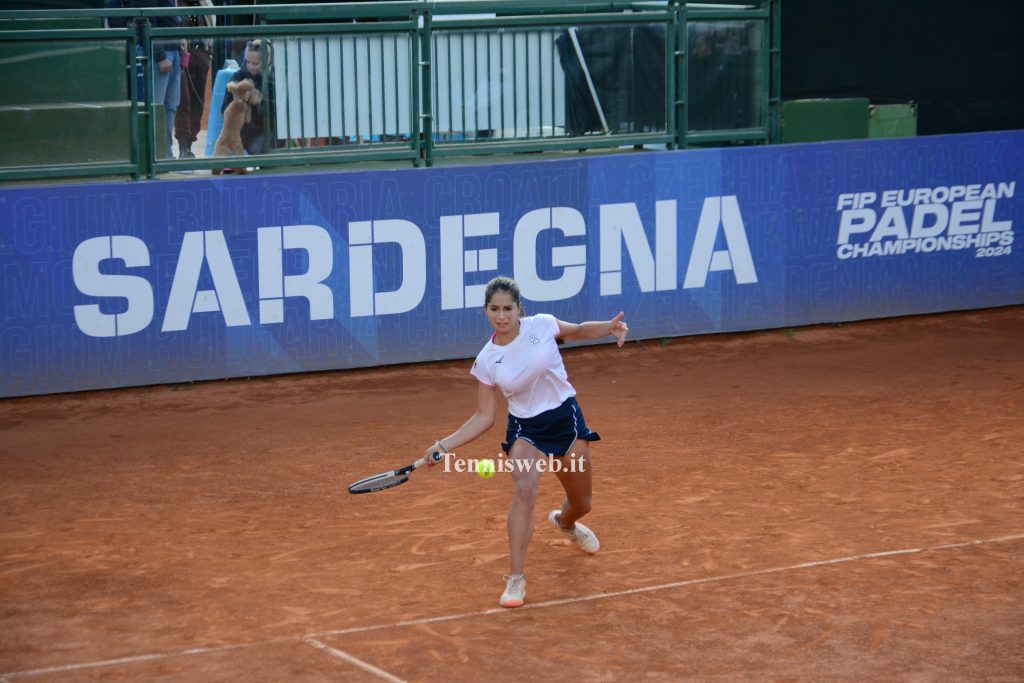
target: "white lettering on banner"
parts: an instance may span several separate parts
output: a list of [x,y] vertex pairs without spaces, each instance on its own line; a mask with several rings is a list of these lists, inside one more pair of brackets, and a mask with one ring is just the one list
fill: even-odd
[[628,203],[604,205],[600,206],[600,292],[602,296],[621,295],[622,247],[624,242],[640,288],[642,292],[671,290],[676,288],[676,201],[657,201],[655,215],[655,256],[652,252],[635,203]]
[[[881,193],[867,192],[839,194],[836,206],[840,214],[836,256],[842,260],[855,258],[974,249],[976,257],[1010,255],[1014,239],[1012,220],[996,220],[1000,200],[1014,198],[1015,181],[996,183],[888,190]],[[881,213],[871,206],[878,200]]]
[[[427,262],[425,239],[420,227],[404,219],[350,222],[348,239],[349,301],[352,318],[406,313],[421,305],[426,292]],[[309,320],[333,319],[335,293],[326,282],[333,270],[335,246],[327,229],[313,224],[257,228],[258,299],[260,324],[283,324],[285,298],[304,298],[309,305]],[[519,219],[513,233],[513,272],[526,298],[536,301],[564,300],[580,294],[585,284],[587,260],[586,225],[583,215],[573,207],[548,207],[532,210]],[[125,312],[105,314],[97,303],[74,306],[76,324],[84,334],[96,337],[124,336],[144,330],[152,321],[154,310],[153,284],[141,275],[101,274],[100,263],[119,258],[129,269],[151,265],[147,244],[132,236],[106,236],[87,239],[76,248],[73,261],[74,286],[85,296],[127,299]],[[623,243],[642,293],[678,289],[677,202],[668,199],[655,204],[653,249],[636,205],[629,202],[599,206],[600,296],[613,296],[622,294]],[[227,327],[252,324],[222,230],[184,232],[161,332],[186,331],[194,313],[221,312]],[[445,310],[483,306],[484,284],[465,285],[466,274],[498,271],[498,248],[466,244],[469,239],[498,236],[501,226],[498,212],[440,217],[440,267],[441,307]],[[736,196],[705,198],[682,288],[703,288],[710,272],[731,271],[737,284],[756,284],[758,279]],[[374,276],[374,247],[385,244],[397,245],[401,262],[399,287],[383,292]],[[538,274],[538,245],[548,229],[579,242],[550,247],[550,264],[561,273],[549,281]],[[845,238],[875,229],[873,218],[861,214],[843,220]],[[303,250],[308,266],[303,274],[284,274],[285,251]],[[958,230],[977,219],[977,212],[966,206],[956,214]],[[933,211],[912,224],[924,235],[935,228],[926,222],[943,213]],[[907,229],[894,218],[883,234],[904,235]],[[199,281],[205,265],[212,279],[213,289],[199,290]],[[724,237],[725,249],[714,249],[720,232]],[[868,255],[867,244],[849,254]],[[981,212],[982,224],[991,215]],[[873,212],[865,207],[850,211]]]
[[910,236],[914,238],[934,237],[941,235],[949,218],[949,209],[943,204],[922,204],[913,211]]
[[[684,283],[684,289],[705,287],[708,272],[715,271],[733,270],[737,284],[752,284],[758,281],[736,195],[719,197],[709,197],[705,199]],[[719,226],[724,233],[727,250],[714,250]]]
[[[258,229],[258,250],[260,313],[260,324],[284,323],[284,297],[304,297],[309,304],[310,320],[323,320],[334,318],[334,303],[333,292],[324,282],[333,270],[333,246],[330,235],[323,227],[309,225],[297,225],[280,227],[262,227]],[[293,275],[283,275],[283,259],[285,249],[303,249],[307,254],[308,267],[306,273]]]
[[499,235],[499,213],[486,213],[461,216],[442,216],[440,220],[441,260],[441,297],[443,310],[483,306],[485,285],[465,285],[465,274],[475,272],[497,272],[497,248],[464,250],[464,238]]
[[[216,230],[210,231],[185,233],[168,301],[166,313],[161,331],[165,332],[186,330],[192,313],[215,312],[220,311],[229,327],[251,324],[223,232]],[[208,266],[214,285],[214,290],[198,290],[199,278],[204,261]]]
[[537,272],[537,237],[544,230],[560,230],[565,236],[585,236],[586,230],[584,217],[576,210],[568,207],[553,207],[530,211],[519,220],[514,233],[514,277],[520,286],[522,295],[526,298],[535,301],[554,301],[573,297],[583,289],[586,273],[586,244],[553,247],[551,251],[552,267],[563,268],[561,277],[551,280],[541,279]]
[[864,193],[841,194],[838,200],[837,209],[840,210],[847,208],[860,209],[875,202],[877,195],[873,192],[862,192]]
[[153,317],[154,307],[152,286],[145,278],[132,275],[105,274],[100,272],[100,264],[107,259],[119,259],[128,267],[150,266],[149,250],[143,241],[133,236],[102,236],[88,239],[79,244],[73,255],[72,265],[73,279],[77,289],[86,296],[123,298],[128,300],[124,313],[110,314],[101,312],[99,304],[75,305],[74,310],[76,324],[87,335],[95,337],[126,336],[140,331],[149,325]]
[[[351,315],[355,317],[404,313],[413,309],[421,302],[426,290],[426,249],[422,231],[414,224],[406,220],[394,219],[350,223],[349,239]],[[373,277],[373,244],[392,243],[399,245],[402,259],[402,285],[395,291],[376,292]]]

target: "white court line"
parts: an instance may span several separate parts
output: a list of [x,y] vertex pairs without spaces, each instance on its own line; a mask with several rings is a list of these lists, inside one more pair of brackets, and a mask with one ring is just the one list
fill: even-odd
[[0,680],[7,680],[14,677],[24,677],[110,666],[159,660],[174,657],[200,655],[246,648],[254,646],[261,646],[275,642],[295,642],[292,638],[263,641],[256,643],[239,644],[202,648],[195,648],[176,652],[147,654],[78,664],[73,664],[0,674]]
[[391,683],[406,683],[405,681],[391,674],[345,652],[329,646],[322,642],[313,638],[308,638],[303,641],[310,645],[326,652],[332,656],[355,666],[363,670]]
[[1024,540],[1024,534],[1010,536],[928,547],[885,551],[798,564],[711,577],[694,579],[625,590],[535,603],[527,603],[516,609],[496,608],[475,612],[411,620],[395,623],[335,630],[306,636],[310,638],[345,635],[385,629],[438,623],[494,614],[509,614],[529,609],[536,609],[652,592],[701,584],[721,582],[742,578],[766,575],[788,571],[846,563],[855,561],[952,549],[1001,542]]
[[13,672],[0,673],[0,680],[124,664],[164,659],[183,656],[194,656],[253,647],[261,647],[269,644],[305,642],[311,644],[320,638],[420,625],[439,623],[495,614],[511,615],[523,611],[659,591],[702,584],[723,582],[737,579],[880,558],[940,551],[997,543],[1024,540],[1024,533],[1008,536],[927,547],[883,551],[791,565],[681,581],[625,590],[536,603],[528,603],[517,609],[495,608],[486,610],[329,631],[308,634],[300,638],[277,638],[256,642],[205,648],[196,648],[182,651],[150,654],[93,662]]

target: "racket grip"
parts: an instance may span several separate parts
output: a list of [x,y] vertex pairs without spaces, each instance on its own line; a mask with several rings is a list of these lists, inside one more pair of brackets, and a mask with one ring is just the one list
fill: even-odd
[[423,466],[440,463],[442,459],[442,454],[438,452],[434,452],[429,456],[423,458],[417,461],[411,466],[413,469],[417,469]]

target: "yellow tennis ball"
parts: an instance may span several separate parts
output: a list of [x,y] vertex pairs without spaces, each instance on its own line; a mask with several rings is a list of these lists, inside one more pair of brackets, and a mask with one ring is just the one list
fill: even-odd
[[477,462],[477,474],[482,478],[491,478],[495,473],[495,464],[493,460],[489,459],[484,459]]

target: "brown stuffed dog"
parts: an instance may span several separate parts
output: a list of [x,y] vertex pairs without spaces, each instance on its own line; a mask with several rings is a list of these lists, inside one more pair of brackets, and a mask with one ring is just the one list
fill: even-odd
[[223,125],[220,134],[215,143],[214,156],[243,156],[245,153],[240,134],[243,125],[251,122],[252,118],[251,106],[259,106],[262,102],[262,93],[256,89],[253,80],[248,78],[237,82],[231,82],[227,84],[227,89],[232,93],[233,99],[223,113]]

